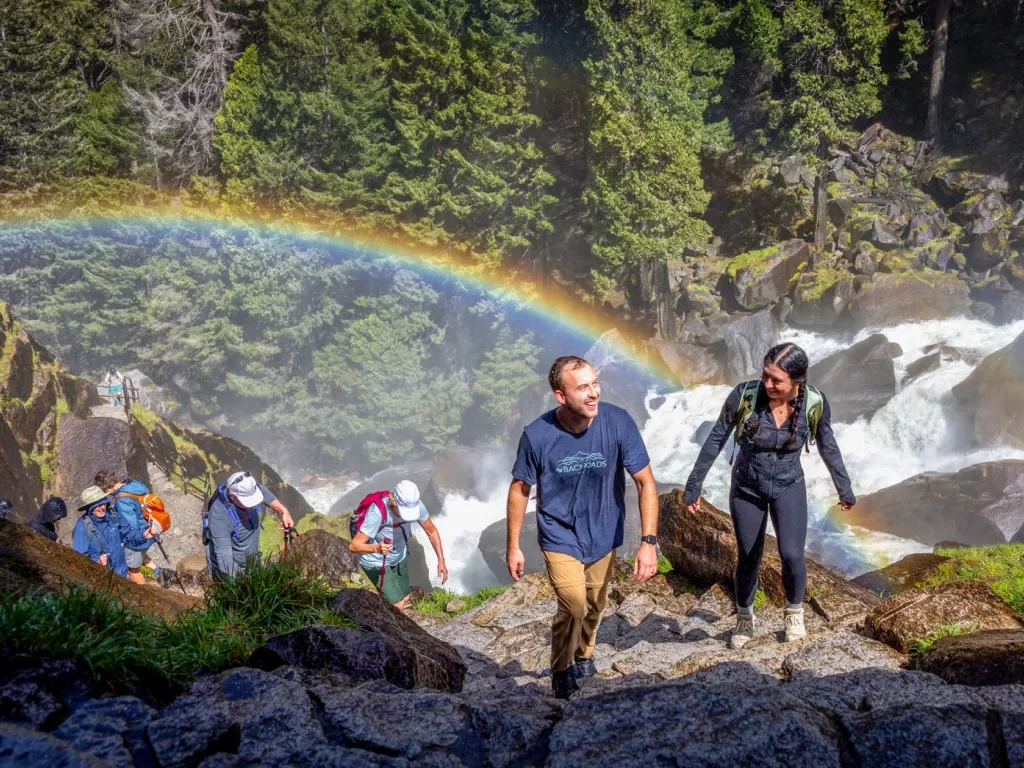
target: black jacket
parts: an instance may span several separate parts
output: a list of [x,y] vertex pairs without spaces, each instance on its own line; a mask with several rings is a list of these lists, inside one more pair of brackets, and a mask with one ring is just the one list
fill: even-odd
[[35,517],[29,522],[27,526],[56,542],[57,537],[55,525],[56,521],[68,516],[65,501],[57,497],[52,497],[44,503]]
[[[732,492],[773,499],[784,489],[805,479],[799,457],[808,439],[806,416],[803,408],[778,429],[770,412],[768,395],[758,382],[758,392],[753,412],[747,421],[750,430],[761,415],[760,425],[755,434],[738,438],[738,450],[732,473]],[[684,494],[685,504],[693,503],[701,494],[703,481],[732,431],[746,382],[735,387],[727,398],[719,417],[703,446],[687,482]],[[828,400],[822,394],[823,408],[816,436],[818,450],[829,471],[841,500],[852,505],[856,500],[840,451],[831,428],[830,420],[831,414]],[[787,447],[795,419],[797,437],[792,447]]]

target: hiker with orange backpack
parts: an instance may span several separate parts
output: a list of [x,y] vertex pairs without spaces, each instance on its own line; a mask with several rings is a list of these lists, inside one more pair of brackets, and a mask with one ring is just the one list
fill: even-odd
[[380,491],[369,495],[362,500],[350,520],[350,551],[359,555],[360,565],[367,576],[386,600],[400,610],[406,609],[411,591],[407,544],[412,523],[419,523],[428,537],[437,557],[437,572],[442,584],[446,583],[448,575],[440,535],[420,498],[419,488],[412,481],[402,480],[390,491]]
[[[128,578],[136,584],[145,584],[140,566],[145,565],[153,570],[155,576],[160,579],[160,569],[150,556],[148,551],[154,542],[154,536],[163,532],[163,528],[144,505],[145,500],[151,496],[149,488],[141,482],[128,478],[121,478],[117,470],[107,469],[97,473],[94,479],[95,485],[113,498],[124,548],[124,556],[128,571]],[[164,507],[160,502],[160,511]]]

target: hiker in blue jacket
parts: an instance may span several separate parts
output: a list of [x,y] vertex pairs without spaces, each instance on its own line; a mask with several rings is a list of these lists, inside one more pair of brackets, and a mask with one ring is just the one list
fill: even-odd
[[83,512],[74,529],[72,546],[75,551],[108,568],[121,577],[127,577],[127,567],[124,556],[121,536],[117,520],[117,515],[110,498],[98,487],[92,486],[83,491],[80,498],[82,504],[78,509]]
[[138,584],[145,584],[145,579],[141,572],[141,566],[145,565],[153,570],[156,577],[160,577],[159,568],[149,555],[148,550],[152,546],[154,533],[148,520],[144,517],[141,504],[138,500],[125,495],[144,496],[150,493],[149,488],[139,481],[128,479],[122,479],[116,471],[108,469],[98,472],[94,479],[95,485],[100,488],[114,500],[118,523],[124,547],[124,552],[129,579]]
[[703,481],[731,432],[735,429],[736,460],[733,467],[729,505],[737,542],[738,558],[735,575],[737,624],[729,643],[736,650],[753,638],[755,625],[753,608],[769,515],[777,538],[786,595],[785,640],[789,642],[806,637],[803,609],[807,579],[805,548],[808,518],[807,495],[800,459],[805,446],[815,444],[832,477],[842,509],[850,509],[857,502],[838,446],[832,431],[830,406],[822,393],[806,384],[809,362],[806,353],[795,344],[780,344],[770,349],[764,358],[761,379],[739,384],[727,398],[717,422],[705,442],[686,484],[683,500],[692,514],[698,512]]
[[282,529],[294,528],[294,522],[287,508],[248,472],[236,472],[229,477],[226,482],[218,487],[214,495],[208,502],[203,521],[203,542],[206,548],[207,568],[214,579],[232,577],[244,570],[249,559],[260,556],[260,532],[267,508],[280,515],[280,525]]

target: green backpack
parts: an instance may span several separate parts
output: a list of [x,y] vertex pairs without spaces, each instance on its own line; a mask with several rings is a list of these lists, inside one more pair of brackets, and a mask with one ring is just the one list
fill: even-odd
[[[730,461],[730,466],[733,462],[738,448],[740,430],[743,425],[753,414],[757,396],[761,383],[758,379],[747,383],[742,391],[740,404],[733,424],[734,436],[734,448]],[[823,409],[823,397],[820,391],[809,385],[804,385],[806,389],[804,400],[804,407],[805,419],[809,429],[809,440],[804,446],[809,454],[809,445],[815,443],[815,438],[822,415]]]

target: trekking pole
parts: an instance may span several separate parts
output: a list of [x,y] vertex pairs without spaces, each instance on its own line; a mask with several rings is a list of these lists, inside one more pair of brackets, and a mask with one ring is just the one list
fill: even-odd
[[284,537],[283,559],[288,559],[289,545],[294,539],[299,537],[299,535],[295,530],[294,526],[287,526],[282,528]]
[[[382,566],[378,589],[378,593],[383,597],[383,591],[386,568],[386,559],[387,555],[382,554]],[[383,543],[389,545],[393,544],[391,539],[384,539]]]
[[[171,562],[167,554],[162,545],[162,541],[159,534],[153,533],[153,540],[156,544],[162,555],[170,567]],[[171,568],[171,571],[174,575],[183,593],[188,594],[180,578],[180,576],[175,569]]]

